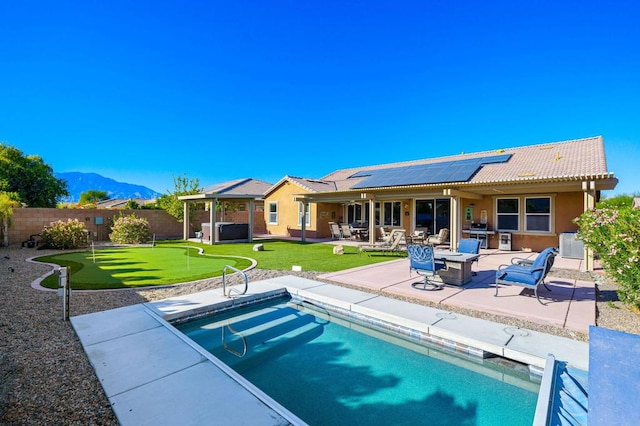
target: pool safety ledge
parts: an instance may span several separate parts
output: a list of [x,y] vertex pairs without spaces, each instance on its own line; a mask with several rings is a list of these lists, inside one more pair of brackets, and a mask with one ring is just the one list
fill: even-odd
[[259,424],[305,424],[297,417],[175,329],[170,323],[207,314],[217,310],[227,310],[285,293],[331,307],[349,315],[374,322],[381,327],[446,347],[471,356],[483,357],[495,355],[528,365],[532,373],[541,374],[549,352],[553,352],[555,358],[581,370],[588,370],[588,344],[560,337],[495,323],[386,297],[293,276],[285,276],[251,283],[248,294],[233,298],[224,297],[219,289],[70,318],[72,324],[121,424],[200,424],[212,421]]

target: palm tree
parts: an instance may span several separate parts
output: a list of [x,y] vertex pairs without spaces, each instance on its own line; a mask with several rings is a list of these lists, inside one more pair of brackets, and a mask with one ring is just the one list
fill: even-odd
[[8,228],[10,224],[10,220],[13,214],[13,208],[17,207],[20,204],[15,200],[8,194],[4,192],[0,192],[0,219],[2,220],[1,229],[3,237],[3,245],[7,246],[9,245],[8,232]]

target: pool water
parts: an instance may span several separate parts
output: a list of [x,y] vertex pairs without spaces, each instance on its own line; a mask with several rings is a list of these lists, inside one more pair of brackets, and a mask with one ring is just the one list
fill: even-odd
[[528,374],[478,359],[450,354],[444,350],[415,343],[377,331],[336,316],[280,299],[275,301],[191,321],[175,326],[201,346],[309,424],[413,424],[436,425],[530,425],[533,420],[539,386]]

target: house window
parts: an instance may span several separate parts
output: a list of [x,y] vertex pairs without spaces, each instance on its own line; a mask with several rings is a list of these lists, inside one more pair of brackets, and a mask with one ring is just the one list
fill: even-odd
[[[380,222],[380,213],[382,214],[382,226],[401,226],[401,202],[397,201],[390,202],[376,203],[376,223],[379,224]],[[383,210],[380,212],[379,209]]]
[[496,208],[497,216],[497,229],[501,231],[519,231],[519,198],[498,198]]
[[[310,207],[309,203],[306,203],[306,211],[304,212],[305,216],[305,226],[310,226]],[[298,226],[302,226],[302,222],[303,208],[304,204],[301,202],[299,202]]]
[[268,217],[269,224],[277,225],[278,223],[278,203],[276,202],[271,202],[268,204],[269,208],[269,219]]
[[551,232],[551,201],[550,197],[531,197],[529,198],[525,198],[525,230],[532,232]]

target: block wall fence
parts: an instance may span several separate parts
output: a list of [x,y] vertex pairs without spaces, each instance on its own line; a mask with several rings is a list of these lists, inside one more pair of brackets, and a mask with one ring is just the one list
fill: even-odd
[[[150,226],[150,235],[155,235],[156,239],[181,239],[183,235],[183,224],[163,210],[144,210],[79,209],[38,208],[18,208],[13,210],[13,214],[8,231],[9,245],[20,244],[32,235],[39,234],[45,227],[56,221],[64,221],[76,219],[84,224],[94,241],[109,241],[109,224],[121,215],[129,215],[133,213],[138,217],[147,219]],[[229,222],[248,223],[248,211],[238,211],[236,212],[226,212],[223,220],[218,212],[216,220]],[[200,229],[200,224],[209,222],[209,211],[197,211],[193,219],[190,233],[190,237],[195,237],[195,231]],[[254,233],[266,233],[266,226],[262,211],[255,211],[254,216]]]

